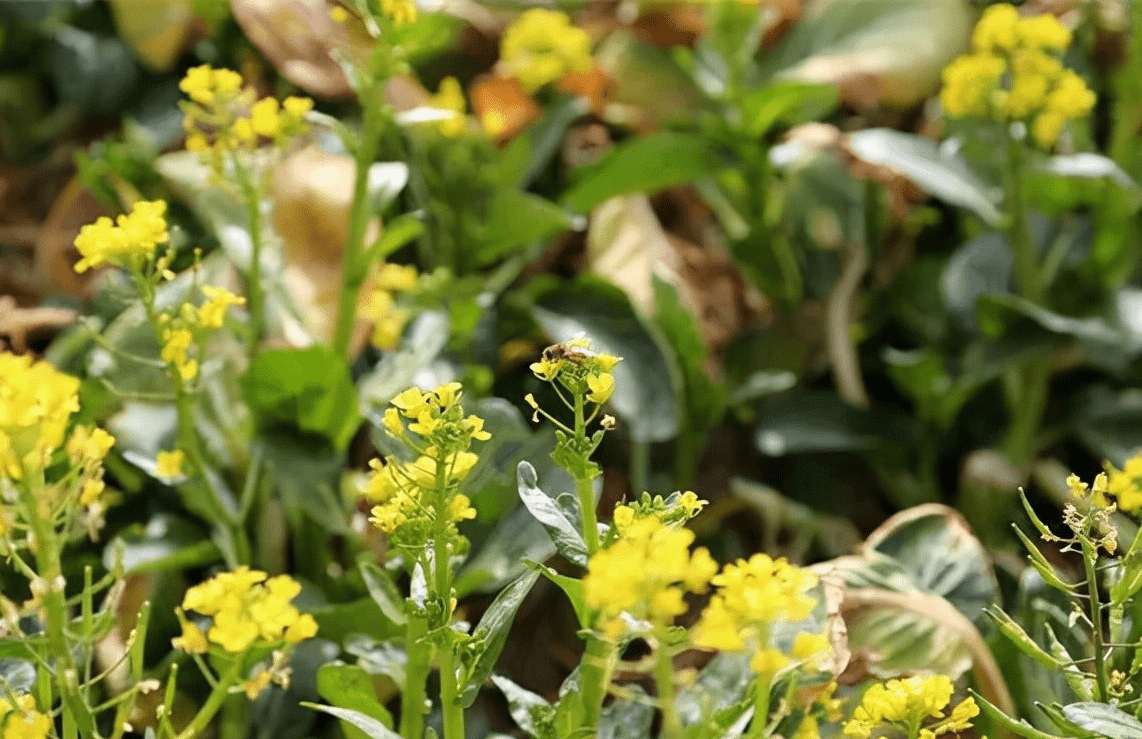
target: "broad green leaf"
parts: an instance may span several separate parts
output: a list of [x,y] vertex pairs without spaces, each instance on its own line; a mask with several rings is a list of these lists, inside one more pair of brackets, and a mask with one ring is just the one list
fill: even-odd
[[496,598],[485,612],[465,646],[463,657],[466,668],[466,675],[461,686],[461,702],[466,709],[472,705],[480,689],[491,674],[501,653],[517,611],[539,576],[539,572],[526,572],[506,587]]
[[303,706],[332,715],[352,725],[360,730],[371,739],[400,739],[400,735],[384,725],[381,721],[357,710],[321,705],[304,701]]
[[345,361],[327,346],[314,346],[306,349],[273,349],[261,352],[254,358],[242,383],[247,402],[264,428],[283,426],[326,437],[337,449],[345,449],[360,423],[355,388]]
[[465,26],[464,20],[458,15],[442,12],[419,12],[415,22],[389,28],[386,33],[390,35],[388,43],[400,48],[404,57],[410,64],[419,65],[445,53],[455,48],[456,40]]
[[326,605],[310,611],[319,626],[319,634],[324,638],[340,643],[352,634],[364,634],[379,640],[395,637],[404,631],[385,619],[377,619],[377,605],[371,598],[367,597],[350,602]]
[[580,279],[572,283],[560,285],[537,296],[532,311],[536,320],[553,339],[560,342],[584,335],[591,339],[597,350],[618,356],[624,359],[614,368],[615,390],[609,402],[621,422],[628,427],[632,439],[641,442],[665,441],[676,437],[680,421],[677,401],[679,384],[678,371],[656,336],[636,314],[622,291],[598,279]]
[[[392,718],[388,711],[377,699],[371,675],[359,666],[345,664],[340,662],[332,662],[324,665],[318,669],[316,677],[317,689],[322,698],[338,708],[349,709],[378,720],[390,729],[393,724]],[[368,734],[346,719],[341,719],[349,725],[344,727],[347,739],[357,739]]]
[[216,545],[210,541],[205,530],[199,525],[187,519],[164,513],[157,513],[144,525],[137,525],[124,530],[109,543],[103,554],[104,567],[111,570],[116,562],[121,562],[126,575],[148,572],[167,571],[179,571],[203,567],[219,560],[221,555]]
[[1001,224],[1002,216],[996,205],[997,194],[972,171],[963,159],[940,148],[934,141],[911,134],[883,128],[874,128],[854,132],[848,136],[848,144],[854,155],[871,164],[890,167],[898,171],[927,193],[950,204],[965,208],[976,214],[988,225],[996,227]]
[[382,675],[391,679],[395,686],[399,686],[405,683],[407,671],[407,654],[403,647],[405,635],[388,640],[380,641],[361,634],[354,634],[344,641],[344,651],[357,658],[359,666],[371,675]]
[[687,726],[716,723],[716,715],[742,702],[753,680],[753,675],[748,666],[749,655],[736,653],[720,653],[714,657],[700,673],[694,683],[680,690],[677,695],[675,705],[682,723]]
[[558,552],[573,563],[585,567],[587,562],[587,550],[582,534],[574,521],[570,520],[554,499],[537,487],[538,481],[535,469],[529,462],[519,462],[518,471],[518,490],[520,498],[529,511],[545,528],[553,541]]
[[484,265],[500,259],[521,247],[550,239],[570,227],[572,222],[566,211],[543,197],[512,189],[500,188],[492,195],[482,222],[483,228],[475,246],[477,264]]
[[414,384],[419,373],[436,360],[447,343],[449,334],[449,321],[446,313],[439,311],[426,311],[417,316],[405,334],[404,341],[400,349],[394,352],[387,352],[373,370],[361,377],[358,384],[361,412],[369,415],[371,421],[378,427],[383,427],[383,410],[390,399]]
[[1062,707],[1063,715],[1072,723],[1096,736],[1112,739],[1142,739],[1142,722],[1118,707],[1098,702],[1079,702]]
[[946,305],[965,328],[976,328],[976,305],[980,296],[1007,292],[1011,277],[1013,256],[1007,239],[1000,233],[985,233],[960,246],[948,260],[940,276],[940,292]]
[[561,198],[563,205],[573,211],[585,213],[595,206],[613,197],[633,193],[653,193],[666,188],[695,181],[727,166],[727,162],[717,152],[706,138],[692,134],[663,132],[635,138],[618,145],[598,162],[584,167],[578,171],[575,183]]
[[838,84],[845,102],[862,109],[884,105],[906,108],[919,103],[937,91],[942,70],[968,43],[974,16],[970,5],[960,0],[811,0],[803,5],[803,15],[775,49],[767,50],[763,60],[766,70],[777,72],[779,77]]
[[113,35],[90,32],[66,23],[59,23],[51,32],[42,60],[54,83],[54,91],[58,102],[80,108],[90,114],[107,117],[119,113],[132,102],[132,97],[141,80],[141,69],[130,51],[120,39]]
[[1083,179],[1109,179],[1119,186],[1127,188],[1137,188],[1136,184],[1126,172],[1111,159],[1102,155],[1091,152],[1082,152],[1066,155],[1058,155],[1048,158],[1043,165],[1044,170],[1053,174],[1068,177]]
[[584,585],[581,579],[561,575],[551,568],[539,562],[531,561],[524,563],[535,571],[542,574],[565,593],[570,601],[580,624],[586,629],[591,623],[591,611],[586,605]]
[[777,126],[792,126],[817,120],[830,113],[838,104],[838,90],[834,85],[792,81],[777,81],[746,95],[741,102],[741,113],[746,134],[755,138],[764,136]]
[[552,739],[552,724],[555,712],[555,708],[540,696],[521,687],[507,678],[493,675],[491,679],[504,695],[508,703],[509,712],[516,724],[530,736],[536,739]]
[[915,433],[911,419],[884,411],[875,412],[849,405],[832,392],[819,390],[797,390],[763,399],[759,405],[753,439],[759,450],[772,457],[807,451],[854,451],[870,449],[887,444],[905,444]]
[[406,623],[407,618],[404,605],[405,599],[401,596],[389,575],[374,562],[364,557],[359,562],[359,568],[367,589],[370,595],[385,617],[395,625],[402,626]]

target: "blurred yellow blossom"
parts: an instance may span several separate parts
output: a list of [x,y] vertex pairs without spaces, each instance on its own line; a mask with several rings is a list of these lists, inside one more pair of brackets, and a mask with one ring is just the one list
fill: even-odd
[[[15,480],[22,479],[25,473],[46,467],[53,452],[62,446],[71,414],[79,409],[79,380],[60,372],[45,361],[33,362],[29,356],[0,352],[0,474]],[[107,441],[101,437],[93,442],[98,449],[81,440],[82,449],[73,449],[76,453],[85,454],[99,451]]]
[[973,52],[956,58],[944,71],[941,101],[948,116],[956,118],[967,117],[991,118],[1002,122],[1025,121],[1032,137],[1042,147],[1052,147],[1068,121],[1084,118],[1093,108],[1097,98],[1078,74],[1063,66],[1060,55],[1070,45],[1071,33],[1052,14],[1023,18],[1011,4],[997,4],[985,10],[973,34]]
[[463,91],[458,80],[452,76],[447,76],[441,82],[437,93],[431,97],[427,104],[431,107],[452,113],[451,117],[441,121],[437,125],[439,131],[447,137],[458,137],[464,132],[467,122],[466,114],[467,107]]
[[209,107],[234,98],[241,89],[243,81],[239,73],[225,69],[215,69],[206,64],[190,69],[179,84],[179,88],[198,104]]
[[1142,454],[1137,454],[1125,461],[1121,470],[1109,465],[1106,481],[1105,491],[1114,497],[1120,510],[1131,513],[1137,513],[1142,510]]
[[166,203],[162,201],[139,201],[134,204],[130,213],[119,216],[114,223],[107,217],[99,217],[95,223],[82,226],[74,244],[81,256],[74,268],[77,273],[82,273],[91,268],[105,263],[125,268],[141,268],[144,263],[153,256],[156,246],[168,240],[167,224],[165,220]]
[[0,699],[0,739],[47,739],[52,730],[52,722],[49,716],[36,710],[35,698],[28,694],[15,695],[10,694]]
[[245,305],[246,299],[219,287],[207,285],[202,287],[202,291],[206,299],[197,311],[197,323],[204,328],[220,328],[223,324],[225,315],[229,307]]
[[198,362],[189,356],[188,352],[193,343],[193,333],[187,328],[167,328],[163,330],[163,344],[160,354],[161,359],[173,367],[182,381],[189,381],[198,375]]
[[384,15],[389,18],[395,27],[400,27],[417,21],[417,8],[415,0],[381,0],[381,10]]
[[917,675],[908,678],[892,680],[874,685],[866,690],[851,719],[844,724],[844,734],[855,739],[868,739],[874,731],[887,725],[914,734],[916,727],[931,719],[938,720],[920,728],[919,739],[931,739],[942,734],[963,731],[971,727],[971,719],[978,715],[979,709],[972,698],[967,698],[952,709],[951,714],[945,717],[944,712],[955,692],[951,679],[943,675]]
[[371,288],[362,292],[361,303],[358,313],[359,317],[373,322],[373,333],[371,342],[377,349],[388,350],[397,348],[406,323],[412,314],[410,310],[397,306],[400,295],[413,293],[418,286],[419,274],[414,266],[384,263],[377,270],[371,282]]
[[559,79],[567,72],[588,72],[592,66],[590,37],[585,30],[572,25],[569,17],[563,12],[541,8],[532,8],[521,14],[506,30],[501,41],[500,57],[508,73],[517,78],[526,91],[533,93],[546,85]]
[[159,451],[156,458],[156,476],[166,479],[173,479],[182,476],[182,467],[184,460],[184,453],[181,449],[171,451]]
[[[235,654],[243,652],[256,642],[296,644],[315,635],[318,627],[312,616],[300,613],[290,602],[300,593],[301,587],[296,581],[285,575],[268,578],[266,573],[241,567],[232,572],[224,572],[188,590],[177,613],[183,628],[183,634],[173,641],[175,648],[201,653],[206,643],[216,644],[229,653]],[[210,626],[205,632],[185,615],[186,611],[210,618]]]

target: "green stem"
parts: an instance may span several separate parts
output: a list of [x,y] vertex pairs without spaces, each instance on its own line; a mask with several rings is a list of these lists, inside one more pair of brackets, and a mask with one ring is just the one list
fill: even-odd
[[683,733],[683,728],[675,704],[674,668],[671,650],[664,645],[662,630],[660,628],[655,653],[654,676],[657,689],[659,708],[662,714],[662,731],[660,736],[664,739],[680,739]]
[[355,173],[353,197],[350,210],[348,231],[343,253],[342,282],[333,345],[334,351],[339,355],[347,358],[354,325],[358,295],[366,277],[368,266],[365,262],[365,240],[370,213],[368,193],[368,172],[376,157],[383,125],[384,113],[383,80],[366,90],[362,100],[362,130],[355,151]]
[[1015,370],[1015,387],[1009,401],[1011,420],[1004,441],[1004,448],[1009,461],[1022,468],[1034,456],[1036,449],[1036,441],[1048,400],[1050,373],[1050,359],[1033,359]]
[[650,463],[650,443],[636,440],[632,442],[630,469],[630,482],[633,494],[637,496],[648,490],[648,486]]
[[595,735],[602,708],[618,656],[615,644],[588,632],[586,648],[580,666],[581,675],[582,721],[581,727],[591,736]]
[[767,675],[760,675],[757,680],[754,697],[754,715],[746,735],[747,739],[762,739],[765,735],[768,722],[771,686],[772,678]]
[[1009,222],[1008,227],[1008,234],[1013,254],[1013,263],[1017,284],[1021,295],[1034,303],[1041,303],[1045,293],[1039,272],[1039,262],[1028,226],[1022,172],[1022,144],[1008,136],[1007,155],[1006,190]]
[[[576,477],[576,485],[582,521],[584,539],[589,557],[598,551],[600,545],[596,510],[596,503],[591,479],[587,477]],[[582,393],[576,393],[574,403],[575,425],[574,431],[581,448],[587,448],[587,440],[584,401]],[[589,464],[589,460],[584,460],[585,465]]]
[[406,650],[407,654],[406,673],[406,682],[402,691],[400,729],[400,735],[405,739],[422,739],[424,735],[424,708],[426,697],[426,683],[431,661],[432,649],[426,637],[428,631],[426,619],[417,614],[409,612],[406,630]]
[[230,688],[236,683],[242,661],[238,655],[233,658],[230,666],[216,684],[205,702],[189,724],[177,735],[177,739],[192,739],[200,735],[206,728],[227,700]]
[[1105,639],[1102,620],[1102,607],[1099,594],[1096,569],[1097,549],[1085,533],[1079,537],[1081,544],[1085,571],[1088,587],[1088,597],[1092,627],[1093,654],[1094,668],[1098,692],[1094,699],[1105,702],[1109,699],[1107,687],[1107,673],[1104,655]]
[[434,565],[435,596],[441,604],[441,623],[433,624],[434,630],[441,634],[440,656],[441,709],[443,717],[444,739],[464,739],[465,731],[463,709],[458,700],[459,690],[451,628],[453,595],[452,590],[452,576],[450,563],[449,520],[448,471],[445,464],[441,463],[437,467],[435,501]]
[[97,736],[93,717],[84,699],[78,683],[79,677],[66,632],[70,620],[65,596],[61,562],[63,543],[56,530],[51,508],[51,497],[41,484],[39,491],[33,490],[31,485],[26,482],[19,486],[29,526],[35,542],[34,552],[37,572],[45,587],[42,602],[49,655],[53,664],[56,682],[64,707],[65,728],[71,727],[84,738]]
[[251,243],[251,250],[247,281],[248,304],[251,321],[250,331],[248,335],[248,355],[252,357],[265,331],[265,296],[261,271],[262,264],[261,260],[262,246],[261,197],[250,170],[234,155],[233,160],[246,208],[247,222]]

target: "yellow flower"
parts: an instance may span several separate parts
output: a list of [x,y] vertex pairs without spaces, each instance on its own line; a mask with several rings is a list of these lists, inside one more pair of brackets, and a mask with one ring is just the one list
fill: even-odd
[[[770,625],[777,621],[796,622],[804,620],[811,614],[817,602],[808,592],[818,584],[815,575],[782,559],[775,560],[764,554],[755,554],[750,559],[728,564],[711,581],[718,589],[692,630],[693,643],[700,648],[728,651],[741,651],[748,648],[758,652],[769,648],[768,637]],[[802,638],[800,644],[795,643],[795,650],[802,651],[815,645]],[[770,667],[775,661],[766,656],[764,664]]]
[[691,553],[689,547],[695,536],[689,529],[668,528],[656,517],[637,520],[610,546],[597,552],[590,558],[583,582],[586,605],[600,613],[602,628],[612,637],[618,636],[626,626],[620,616],[624,611],[637,619],[645,619],[659,625],[668,625],[686,610],[684,592],[704,592],[710,579],[717,571],[717,565],[703,547]]
[[176,649],[190,653],[203,654],[209,650],[209,644],[205,634],[192,622],[186,618],[185,614],[181,608],[176,608],[175,612],[182,629],[182,634],[172,640],[172,646]]
[[220,99],[226,100],[234,97],[242,87],[243,81],[240,75],[232,70],[222,69],[214,69],[208,65],[202,65],[190,69],[180,83],[178,87],[194,101],[204,106],[214,106]]
[[1001,122],[1022,121],[1026,123],[1035,142],[1046,148],[1052,147],[1068,121],[1084,118],[1094,108],[1095,96],[1080,76],[1063,66],[1060,56],[1070,44],[1071,34],[1054,16],[1045,15],[1023,18],[1013,6],[1002,4],[988,7],[973,33],[973,53],[958,57],[945,70],[941,101],[947,114],[952,117],[988,117]]
[[437,93],[431,97],[428,103],[430,107],[450,112],[452,115],[448,119],[441,121],[437,124],[438,130],[447,137],[458,137],[465,131],[467,121],[466,116],[467,107],[463,91],[459,82],[455,77],[449,76],[442,79]]
[[156,476],[166,479],[174,479],[182,476],[182,467],[184,459],[184,454],[182,450],[175,450],[171,451],[159,451],[156,458]]
[[[46,362],[33,362],[30,357],[0,351],[0,474],[13,479],[21,479],[25,473],[47,466],[53,452],[62,446],[71,414],[79,409],[79,380],[60,372]],[[98,451],[84,443],[84,452]],[[100,448],[104,442],[95,441]]]
[[168,329],[163,331],[163,346],[160,353],[161,359],[174,367],[183,381],[189,381],[197,375],[198,369],[197,361],[188,357],[188,351],[193,343],[193,336],[190,330],[186,328]]
[[410,387],[396,396],[390,401],[393,406],[402,411],[405,417],[412,419],[418,418],[420,413],[428,407],[428,396],[415,387]]
[[568,72],[587,72],[591,70],[590,38],[585,30],[571,25],[569,17],[565,13],[541,8],[534,8],[526,11],[509,26],[501,40],[501,60],[510,74],[516,77],[527,92],[535,92],[545,85],[557,80]]
[[912,731],[927,719],[944,719],[924,727],[920,736],[930,738],[945,733],[963,731],[971,726],[970,719],[980,712],[973,699],[969,698],[957,705],[945,720],[943,713],[955,692],[951,679],[944,675],[916,676],[872,685],[864,694],[851,719],[844,724],[844,734],[858,739],[867,739],[875,729],[886,724],[905,731]]
[[260,100],[253,105],[250,112],[251,124],[255,133],[266,138],[273,138],[277,136],[280,130],[279,109],[279,102],[274,98],[268,97]]
[[294,121],[301,121],[313,108],[313,100],[307,97],[289,96],[282,101],[283,114]]
[[383,14],[389,18],[395,27],[400,27],[415,22],[417,18],[417,8],[414,0],[381,0],[381,10]]
[[531,363],[530,368],[535,375],[539,378],[548,381],[554,380],[562,367],[561,362],[548,359],[544,356],[539,363]]
[[758,675],[764,675],[771,676],[775,674],[791,662],[789,658],[779,650],[771,648],[764,648],[755,652],[750,661],[751,670]]
[[95,466],[100,464],[114,445],[116,440],[113,436],[104,430],[97,427],[77,426],[73,431],[67,442],[65,449],[73,464],[83,466]]
[[198,309],[197,321],[200,326],[207,328],[220,328],[223,324],[228,307],[244,305],[246,302],[245,298],[236,295],[223,288],[208,285],[201,288],[207,299]]
[[385,263],[377,270],[376,283],[379,288],[392,292],[411,292],[418,286],[419,274],[415,266],[411,265],[402,265],[391,263]]
[[189,589],[183,598],[182,609],[210,617],[211,624],[203,639],[201,630],[177,610],[184,633],[173,641],[175,648],[191,651],[203,651],[208,642],[217,645],[230,654],[242,653],[257,641],[270,644],[284,642],[293,644],[316,634],[316,622],[307,614],[302,614],[289,602],[300,593],[300,585],[290,577],[282,575],[267,579],[266,573],[240,567],[232,572],[220,573],[210,580]]
[[98,501],[105,489],[105,483],[101,477],[92,477],[84,481],[80,489],[79,504],[85,506],[92,506]]
[[385,410],[383,417],[383,422],[386,429],[392,436],[399,437],[403,435],[404,431],[404,427],[402,422],[400,412],[395,408],[391,407]]
[[52,731],[52,723],[49,716],[37,711],[34,698],[28,694],[14,696],[10,695],[0,698],[0,739],[46,739]]
[[586,396],[587,400],[595,403],[601,405],[607,401],[613,393],[614,387],[614,377],[609,373],[589,374],[586,379],[590,391]]
[[1137,454],[1125,461],[1122,471],[1108,465],[1108,470],[1105,488],[1107,493],[1114,496],[1120,510],[1130,513],[1138,513],[1142,508],[1142,454]]
[[168,240],[167,225],[164,216],[167,204],[162,201],[138,201],[132,208],[130,213],[119,216],[114,224],[108,217],[99,217],[95,223],[83,226],[74,243],[82,258],[76,264],[74,268],[77,273],[82,273],[91,268],[105,263],[126,268],[138,268],[153,255],[156,245]]

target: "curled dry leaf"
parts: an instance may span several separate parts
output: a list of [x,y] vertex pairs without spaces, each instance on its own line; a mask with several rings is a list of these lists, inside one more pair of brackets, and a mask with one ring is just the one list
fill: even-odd
[[12,296],[0,294],[0,347],[5,346],[18,353],[27,351],[30,338],[41,332],[52,332],[70,324],[76,319],[77,315],[73,310],[50,307],[20,307]]
[[513,77],[497,77],[485,76],[475,81],[469,91],[472,108],[478,119],[485,122],[491,117],[497,120],[496,128],[493,132],[493,137],[498,141],[508,140],[516,136],[542,115],[542,110],[524,90],[519,81]]
[[637,194],[612,198],[592,210],[586,242],[588,270],[607,279],[621,288],[636,308],[645,315],[651,315],[656,311],[653,284],[654,276],[680,288],[679,260],[645,195]]
[[[355,171],[353,159],[347,155],[326,153],[314,147],[307,147],[292,154],[273,168],[272,193],[275,206],[270,218],[283,243],[283,279],[301,314],[308,318],[309,325],[287,327],[287,338],[293,343],[308,343],[306,336],[320,340],[330,340],[334,331],[341,285],[342,259],[347,234]],[[369,327],[363,322],[358,322],[353,339],[354,353],[363,347]],[[374,221],[367,232],[366,243],[371,243],[379,234],[379,225]]]
[[362,42],[353,40],[344,27],[334,21],[329,14],[331,6],[326,0],[230,0],[233,15],[249,39],[283,76],[310,94],[327,99],[344,99],[352,96],[351,86],[335,56],[335,51]]
[[52,205],[35,241],[35,259],[37,271],[46,276],[57,289],[72,296],[86,296],[91,274],[77,275],[73,267],[78,258],[78,253],[73,246],[82,226],[93,222],[106,212],[101,204],[76,178],[72,178],[60,193]]

